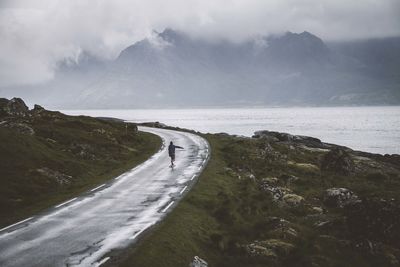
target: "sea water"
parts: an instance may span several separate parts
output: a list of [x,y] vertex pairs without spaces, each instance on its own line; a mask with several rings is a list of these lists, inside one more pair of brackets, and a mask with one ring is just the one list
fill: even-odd
[[386,154],[400,154],[400,107],[395,105],[390,107],[302,107],[280,108],[246,108],[218,109],[186,109],[122,110],[63,110],[65,114],[114,117],[134,122],[151,122],[158,121],[168,125],[191,129],[206,133],[218,133],[223,132],[236,135],[251,136],[255,131],[262,130],[285,132],[298,135],[304,135],[316,137],[325,142],[347,146],[353,149],[375,153]]

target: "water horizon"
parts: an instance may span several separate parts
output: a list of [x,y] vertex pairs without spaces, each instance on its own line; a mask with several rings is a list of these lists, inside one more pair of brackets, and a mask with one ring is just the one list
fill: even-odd
[[284,132],[296,135],[304,135],[318,138],[325,142],[346,146],[352,149],[381,154],[400,154],[400,106],[364,106],[362,107],[278,107],[260,108],[256,107],[248,108],[229,108],[151,109],[118,109],[62,110],[65,114],[74,115],[85,115],[97,117],[112,117],[138,123],[158,121],[167,125],[190,129],[205,133],[218,133],[223,132],[235,135],[252,136],[255,131],[264,130]]

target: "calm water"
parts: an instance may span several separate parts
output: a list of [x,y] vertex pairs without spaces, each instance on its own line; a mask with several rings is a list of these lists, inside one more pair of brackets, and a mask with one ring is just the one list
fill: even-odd
[[319,108],[268,108],[234,109],[182,109],[160,110],[68,110],[63,112],[73,115],[81,115],[115,117],[134,122],[141,122],[158,121],[173,126],[177,126],[212,133],[224,132],[234,134],[250,136],[257,130],[270,130],[317,137],[323,141],[347,146],[353,149],[384,154],[400,154],[400,107],[337,107]]

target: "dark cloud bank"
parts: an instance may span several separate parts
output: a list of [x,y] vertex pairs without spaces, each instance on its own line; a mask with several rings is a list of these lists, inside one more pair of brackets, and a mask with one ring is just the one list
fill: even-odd
[[40,1],[0,1],[0,94],[4,96],[21,95],[29,100],[57,107],[84,108],[113,108],[189,106],[284,105],[400,104],[400,79],[397,73],[400,66],[400,22],[400,2],[395,0],[376,1],[368,0],[355,3],[347,1],[286,0],[262,1],[129,1],[123,0],[111,1],[44,0]]

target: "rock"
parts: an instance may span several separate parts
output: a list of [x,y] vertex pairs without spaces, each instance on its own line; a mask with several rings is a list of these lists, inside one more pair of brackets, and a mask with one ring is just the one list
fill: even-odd
[[332,224],[332,222],[330,221],[321,221],[323,222],[318,222],[314,225],[319,228],[326,226],[330,224]]
[[314,206],[314,207],[311,208],[312,211],[318,214],[323,214],[324,211],[323,208]]
[[268,217],[266,223],[266,228],[271,229],[273,229],[268,232],[268,236],[275,238],[287,239],[294,240],[298,235],[297,231],[293,228],[292,229],[292,224],[288,221],[282,218],[276,217]]
[[269,143],[272,142],[278,142],[279,140],[278,138],[273,135],[269,134],[269,132],[267,131],[256,131],[252,137],[253,138],[260,138]]
[[387,261],[388,259],[389,264],[391,264],[391,266],[400,266],[400,263],[396,256],[391,253],[387,253],[385,254]]
[[298,237],[298,233],[297,232],[294,228],[290,227],[284,227],[276,229],[275,229],[268,232],[269,237],[280,238],[287,240],[294,240]]
[[19,133],[24,134],[30,135],[34,135],[35,133],[34,129],[27,125],[28,124],[12,122],[7,121],[3,121],[0,123],[0,127],[8,128],[13,130]]
[[324,204],[328,206],[338,208],[342,208],[346,206],[347,205],[356,203],[360,202],[360,201],[357,195],[350,190],[345,188],[331,188],[326,190],[323,199]]
[[299,163],[291,161],[289,161],[287,162],[288,166],[289,166],[293,168],[297,171],[299,171],[305,173],[316,175],[320,175],[320,171],[319,167],[313,164],[309,163]]
[[264,131],[259,131],[255,132],[252,138],[262,138],[272,142],[279,141],[283,141],[290,142],[294,140],[295,138],[295,136],[287,133],[283,133],[272,131],[262,130]]
[[264,131],[257,131],[253,134],[252,138],[262,138],[262,139],[267,141],[268,142],[279,142],[277,141],[286,142],[292,142],[302,144],[307,146],[321,148],[325,148],[323,147],[327,146],[318,139],[313,137],[304,136],[300,135],[291,135],[291,134],[272,131],[262,130]]
[[277,239],[267,239],[269,240],[261,241],[255,241],[245,246],[245,248],[247,252],[250,256],[255,256],[272,257],[274,258],[278,256],[287,256],[295,248],[293,244]]
[[279,201],[290,206],[294,207],[299,205],[304,201],[303,197],[292,193],[292,192],[289,188],[278,186],[279,181],[277,178],[273,177],[269,177],[267,178],[263,178],[260,182],[260,186],[261,190],[265,191],[269,193],[270,193],[273,198],[274,201]]
[[52,179],[62,186],[71,184],[72,176],[67,175],[51,169],[45,167],[43,168],[37,169],[36,171],[44,176],[45,176]]
[[262,154],[263,155],[269,154],[274,152],[274,148],[268,143],[266,143]]
[[235,178],[241,179],[241,175],[235,171],[231,168],[227,167],[224,168],[226,174],[232,177],[237,177]]
[[320,139],[312,137],[299,135],[296,135],[294,139],[295,142],[300,143],[308,147],[318,148],[322,148],[326,146],[321,142],[321,140]]
[[287,188],[278,186],[276,186],[276,184],[271,183],[267,180],[263,179],[260,183],[260,186],[261,190],[265,191],[271,194],[271,195],[275,201],[282,201],[283,196],[287,194],[291,193],[291,190]]
[[292,207],[294,207],[298,206],[304,202],[304,198],[301,196],[294,194],[285,194],[282,198],[283,201],[288,205]]
[[284,174],[280,176],[279,175],[279,180],[280,180],[287,186],[291,184],[291,183],[296,181],[300,179],[299,178],[295,176],[291,175]]
[[256,179],[255,175],[251,173],[248,173],[246,176],[247,178],[253,181],[257,180]]
[[50,143],[54,143],[53,144],[57,143],[57,141],[53,139],[49,138],[46,138],[46,141]]
[[260,181],[263,183],[265,183],[269,185],[278,185],[279,180],[277,179],[279,178],[273,177],[267,177],[265,178],[264,178]]
[[266,221],[265,228],[275,230],[280,230],[282,229],[291,227],[291,222],[285,219],[278,217],[272,216],[270,216],[266,218]]
[[11,116],[21,116],[23,117],[28,115],[29,109],[21,98],[13,98],[7,102],[3,99],[1,105],[2,110],[8,115]]
[[328,171],[336,173],[334,174],[345,175],[349,175],[355,171],[354,163],[350,155],[346,151],[338,147],[333,149],[325,155],[322,159],[321,164],[321,169],[324,171]]
[[189,265],[189,267],[207,267],[208,265],[208,263],[204,260],[197,256],[195,256],[193,260]]
[[248,244],[245,248],[247,253],[251,256],[259,256],[276,258],[277,256],[277,255],[273,250],[260,245],[259,245],[257,241],[254,243]]
[[35,112],[40,112],[45,110],[43,107],[37,104],[35,104],[33,110]]

